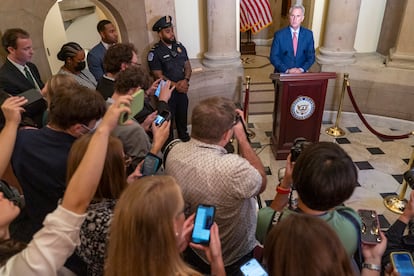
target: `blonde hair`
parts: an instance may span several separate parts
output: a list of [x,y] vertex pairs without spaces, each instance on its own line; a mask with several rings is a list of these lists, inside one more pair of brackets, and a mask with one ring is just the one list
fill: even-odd
[[140,179],[128,186],[121,196],[116,206],[111,226],[107,260],[105,266],[105,275],[115,276],[150,275],[200,275],[187,266],[181,258],[177,245],[174,222],[183,202],[180,188],[172,176],[148,176]]
[[57,92],[63,87],[76,87],[78,84],[76,80],[70,75],[64,74],[58,74],[54,75],[47,81],[46,86],[46,98],[49,105],[52,98],[55,94]]

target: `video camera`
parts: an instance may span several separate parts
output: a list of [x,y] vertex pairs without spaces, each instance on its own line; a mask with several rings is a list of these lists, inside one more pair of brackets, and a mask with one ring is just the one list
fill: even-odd
[[405,181],[407,182],[411,189],[414,189],[414,168],[411,169],[405,172],[403,176]]
[[0,192],[2,192],[4,197],[12,202],[21,209],[25,206],[25,204],[24,197],[21,195],[20,194],[16,188],[8,185],[4,180],[0,180]]
[[306,139],[302,137],[299,137],[294,140],[294,141],[290,151],[291,155],[291,162],[295,162],[304,149],[308,146],[312,144],[313,143],[306,140]]

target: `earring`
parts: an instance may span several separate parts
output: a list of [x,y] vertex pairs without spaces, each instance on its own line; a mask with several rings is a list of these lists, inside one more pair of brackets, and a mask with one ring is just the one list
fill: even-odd
[[175,234],[178,238],[179,234],[177,231]]

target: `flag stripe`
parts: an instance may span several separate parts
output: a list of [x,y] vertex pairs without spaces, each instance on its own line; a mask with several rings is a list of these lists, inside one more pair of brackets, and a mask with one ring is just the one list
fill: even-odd
[[270,7],[269,0],[240,0],[240,29],[243,33],[250,29],[254,33],[258,32],[272,23],[272,17]]

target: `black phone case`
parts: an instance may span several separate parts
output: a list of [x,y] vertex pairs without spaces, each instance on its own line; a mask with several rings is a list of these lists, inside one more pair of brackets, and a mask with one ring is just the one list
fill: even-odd
[[364,243],[368,244],[372,244],[381,243],[380,228],[378,217],[375,210],[369,210],[361,209],[357,211],[362,221],[361,236],[361,241]]

